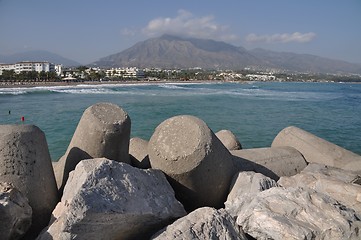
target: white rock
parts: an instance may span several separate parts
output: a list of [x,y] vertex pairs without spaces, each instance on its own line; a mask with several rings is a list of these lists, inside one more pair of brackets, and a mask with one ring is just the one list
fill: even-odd
[[[329,196],[338,201],[349,208],[354,209],[357,213],[361,220],[361,203],[358,199],[361,193],[361,187],[359,184],[351,183],[358,179],[358,175],[350,171],[347,171],[330,167],[323,167],[318,165],[314,165],[297,175],[290,177],[281,177],[278,183],[284,187],[300,187],[309,188],[317,191]],[[319,169],[321,171],[316,172],[315,169]]]
[[275,187],[259,193],[250,203],[242,208],[237,218],[237,224],[241,226],[245,232],[257,239],[355,239],[360,239],[359,230],[361,223],[359,219],[355,216],[355,212],[351,209],[349,209],[335,200],[325,195],[312,190],[304,190],[300,188],[292,188],[286,189],[279,187]]
[[247,239],[244,233],[239,228],[235,223],[234,219],[223,209],[217,210],[213,208],[208,207],[204,207],[196,210],[184,217],[179,219],[170,225],[153,236],[151,239],[163,240],[167,240],[174,239],[172,240],[195,239],[235,239],[233,240]]
[[259,192],[266,190],[273,187],[278,187],[278,184],[274,180],[259,173],[251,172],[240,172],[234,176],[233,181],[230,192],[225,203],[225,209],[235,218],[238,214],[238,210],[242,208],[244,204],[246,204],[252,200]]
[[9,183],[4,182],[0,182],[0,239],[4,240],[9,239],[20,239],[24,235],[31,225],[32,219],[32,209],[28,203],[28,199],[12,185]]
[[130,165],[102,158],[81,161],[71,173],[64,189],[64,193],[61,201],[53,212],[55,220],[39,239],[50,239],[54,237],[58,239],[135,239],[145,237],[150,237],[153,233],[166,225],[171,221],[186,214],[182,205],[175,199],[173,190],[160,170],[143,170],[132,167]]

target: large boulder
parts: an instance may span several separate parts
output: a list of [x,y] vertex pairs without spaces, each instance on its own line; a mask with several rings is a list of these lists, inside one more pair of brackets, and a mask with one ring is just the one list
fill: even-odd
[[[350,208],[354,209],[357,213],[359,218],[361,219],[361,184],[354,183],[361,177],[351,173],[353,172],[340,169],[338,170],[334,168],[325,166],[321,171],[317,172],[314,171],[315,168],[322,168],[317,164],[313,164],[313,166],[309,168],[311,170],[306,169],[300,173],[294,176],[290,177],[281,177],[278,182],[278,183],[284,187],[298,187],[309,188],[317,191],[329,196],[338,201],[342,204]],[[350,176],[355,175],[352,177]]]
[[228,193],[231,180],[235,170],[233,166],[232,157],[229,152],[215,135],[203,121],[193,116],[184,115],[182,116],[176,116],[166,120],[157,127],[149,142],[148,148],[150,161],[152,168],[162,170],[167,176],[176,193],[176,197],[180,200],[188,211],[201,207],[206,206],[218,208],[222,206]]
[[150,239],[157,240],[167,240],[174,239],[172,240],[195,239],[231,239],[236,240],[247,239],[244,233],[239,228],[236,224],[234,219],[223,209],[217,210],[213,208],[208,207],[204,207],[195,210],[186,216],[179,219],[156,234]]
[[32,219],[32,209],[28,203],[28,199],[20,192],[9,183],[0,182],[0,239],[6,240],[10,239],[14,240],[19,239],[25,234],[31,225]]
[[307,163],[301,154],[295,149],[291,147],[274,147],[270,148],[263,148],[247,149],[231,151],[231,153],[234,157],[233,156],[234,165],[238,171],[252,171],[260,173],[273,179],[277,181],[281,176],[291,176],[296,174],[303,170],[307,165]]
[[249,171],[244,172],[240,172],[234,176],[232,183],[230,192],[225,203],[225,209],[229,212],[232,217],[237,217],[239,211],[244,205],[249,203],[258,193],[271,188],[280,186],[274,180],[259,173]]
[[296,127],[291,126],[284,129],[277,135],[272,144],[272,147],[287,146],[293,147],[299,151],[304,157],[307,162],[312,163],[317,163],[335,167],[347,170],[356,171],[361,171],[361,156],[354,153],[334,144],[303,130]]
[[361,223],[353,210],[346,207],[335,200],[325,195],[312,190],[306,190],[299,188],[290,188],[286,189],[279,187],[274,187],[261,192],[255,196],[249,204],[243,206],[239,213],[236,221],[238,225],[242,227],[243,231],[248,234],[257,239],[326,239],[360,239],[360,231]]
[[58,193],[48,147],[44,133],[37,127],[33,125],[0,125],[0,182],[6,182],[10,183],[22,193],[27,198],[32,209],[32,224],[26,235],[29,240],[35,236],[48,224],[52,212],[58,201]]
[[215,134],[223,144],[228,150],[238,150],[242,149],[242,148],[241,144],[235,135],[229,130],[221,130],[216,133]]
[[130,157],[132,166],[138,167],[139,168],[146,169],[151,167],[150,164],[148,154],[148,141],[142,139],[137,137],[135,137],[130,139],[129,152]]
[[129,154],[129,145],[131,125],[131,121],[127,113],[117,105],[109,103],[97,103],[87,108],[84,112],[80,120],[66,152],[54,166],[54,168],[57,184],[60,193],[61,193],[67,180],[70,171],[74,170],[75,166],[83,159],[98,158],[103,157],[117,161],[122,162],[130,163]]
[[96,239],[141,239],[148,238],[157,231],[165,226],[175,219],[184,216],[186,213],[183,207],[175,198],[173,190],[167,181],[165,176],[160,170],[142,170],[126,164],[102,158],[81,161],[70,174],[61,201],[53,212],[54,218],[49,227],[38,239],[85,239],[89,240]]

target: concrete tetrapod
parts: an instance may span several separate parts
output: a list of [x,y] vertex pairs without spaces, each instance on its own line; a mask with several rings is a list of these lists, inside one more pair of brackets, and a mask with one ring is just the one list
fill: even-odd
[[55,207],[58,201],[58,193],[48,147],[44,133],[37,127],[33,125],[0,125],[0,182],[6,182],[10,183],[28,198],[32,211],[32,224],[26,235],[26,239],[30,239],[35,238],[40,231],[47,225],[51,217],[51,213]]
[[121,162],[130,163],[129,154],[129,146],[131,123],[130,117],[128,115],[124,110],[115,104],[107,103],[97,103],[87,108],[84,112],[80,120],[70,143],[64,156],[60,158],[58,162],[54,165],[55,175],[60,194],[61,193],[68,178],[69,172],[75,169],[75,166],[82,160],[87,159],[104,157],[113,160]]
[[261,148],[247,149],[231,151],[231,153],[234,157],[233,158],[234,164],[237,171],[252,171],[260,173],[277,181],[281,176],[292,176],[302,171],[307,165],[307,163],[299,151],[291,147],[274,147],[272,148]]
[[221,130],[215,133],[215,134],[223,144],[228,150],[238,150],[242,149],[242,145],[241,144],[234,134],[229,130]]
[[231,180],[235,172],[233,165],[231,154],[203,121],[193,116],[184,115],[173,117],[164,121],[157,127],[148,144],[149,157],[152,168],[159,169],[163,171],[167,176],[176,194],[177,199],[182,202],[187,211],[193,210],[199,207],[208,206],[217,208],[223,205],[226,199],[228,193]]
[[272,147],[281,146],[290,146],[298,150],[304,157],[307,162],[314,163],[324,164],[329,166],[336,167],[342,169],[354,171],[361,171],[361,156],[316,136],[310,133],[296,127],[291,126],[284,129],[277,135],[272,144]]

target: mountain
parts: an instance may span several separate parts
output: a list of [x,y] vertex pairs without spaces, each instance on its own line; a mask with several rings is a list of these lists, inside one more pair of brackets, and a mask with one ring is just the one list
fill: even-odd
[[38,50],[36,51],[30,51],[18,53],[10,55],[0,55],[0,63],[14,63],[22,61],[47,61],[56,64],[61,64],[67,67],[72,66],[77,66],[81,65],[81,64],[77,62],[63,57],[57,54],[46,51]]
[[299,54],[287,52],[277,52],[258,48],[248,51],[253,55],[266,61],[270,63],[277,68],[298,72],[328,73],[361,73],[361,65],[339,60],[335,60],[321,57],[309,54]]
[[256,65],[263,61],[250,54],[247,50],[243,48],[236,47],[226,43],[209,40],[191,38],[187,39],[169,35],[163,35],[162,37],[150,39],[136,44],[132,47],[122,52],[105,57],[93,64],[104,67],[127,67],[131,66],[144,67],[177,68],[188,68],[199,67],[209,69],[241,69],[250,65]]
[[247,67],[259,69],[275,69],[299,72],[328,73],[361,73],[361,65],[349,63],[344,61],[329,59],[307,54],[297,54],[293,53],[277,52],[261,49],[248,50],[242,47],[238,47],[219,41],[191,38],[185,38],[169,35],[164,35],[157,38],[153,38],[140,42],[129,48],[121,52],[102,58],[90,65],[105,67],[138,67],[143,68],[147,67],[170,68],[189,68],[200,67],[206,69],[228,69],[239,70]]

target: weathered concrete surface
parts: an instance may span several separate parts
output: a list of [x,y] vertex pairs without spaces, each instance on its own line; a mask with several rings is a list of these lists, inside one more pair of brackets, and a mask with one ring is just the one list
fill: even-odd
[[259,173],[251,172],[245,171],[247,172],[240,172],[234,176],[232,183],[230,192],[225,203],[225,208],[232,217],[237,217],[240,210],[247,204],[252,201],[253,198],[259,193],[270,188],[279,186],[274,180]]
[[257,239],[340,239],[361,239],[359,230],[361,226],[360,220],[355,216],[355,212],[351,209],[347,208],[335,200],[315,191],[291,188],[286,189],[278,187],[274,187],[259,193],[248,205],[246,205],[242,208],[237,218],[237,224],[242,227],[243,231],[248,234]]
[[260,173],[273,179],[277,181],[281,176],[291,176],[296,174],[303,170],[307,165],[306,161],[300,153],[295,149],[291,147],[274,147],[272,148],[263,148],[247,149],[232,151],[230,152],[233,156],[234,165],[238,171],[252,171]]
[[131,126],[131,122],[127,113],[117,105],[109,103],[97,103],[87,108],[84,112],[80,120],[70,143],[65,154],[59,159],[58,163],[54,165],[54,170],[59,191],[61,193],[69,174],[81,160],[95,158],[104,157],[121,162],[130,163],[129,154],[129,145]]
[[32,209],[28,203],[28,199],[15,188],[10,183],[0,182],[0,239],[5,240],[10,239],[14,240],[19,239],[25,234],[31,225],[32,219]]
[[162,240],[172,240],[195,239],[229,239],[236,240],[247,239],[243,231],[239,229],[234,220],[224,209],[217,210],[213,208],[205,207],[195,210],[186,216],[179,219],[170,225],[153,236],[151,239]]
[[215,134],[226,148],[229,150],[238,150],[242,149],[241,143],[239,141],[233,133],[229,130],[221,130],[216,133]]
[[58,194],[52,166],[45,135],[39,128],[33,125],[0,125],[0,182],[6,182],[10,183],[24,195],[26,196],[32,209],[32,224],[26,235],[29,240],[38,234],[48,223],[50,219],[51,213],[58,201]]
[[157,127],[149,142],[148,148],[150,161],[152,168],[161,170],[167,175],[172,186],[176,193],[176,197],[180,200],[188,211],[205,206],[220,208],[226,199],[231,181],[235,171],[232,160],[232,156],[229,152],[215,135],[203,121],[193,116],[182,115],[184,116],[176,116],[166,120]]
[[[312,167],[294,176],[290,177],[281,177],[278,182],[278,183],[284,187],[298,187],[309,188],[322,193],[329,196],[338,201],[342,204],[346,206],[355,210],[360,220],[361,218],[361,185],[352,182],[360,178],[360,176],[358,176],[352,172],[340,169],[338,170],[334,168],[330,167],[325,167],[321,170],[321,166],[317,166],[315,163]],[[318,168],[320,171],[318,172],[313,171]]]
[[85,239],[90,240],[107,239],[146,239],[175,219],[184,216],[186,213],[182,205],[175,198],[173,190],[167,181],[165,176],[160,170],[142,170],[126,164],[102,158],[81,161],[69,175],[69,179],[64,189],[64,193],[61,201],[53,212],[54,219],[47,230],[38,239]]
[[143,169],[151,168],[148,155],[148,141],[142,139],[137,137],[130,139],[129,152],[132,166],[134,166]]
[[272,144],[272,147],[287,146],[291,146],[298,150],[304,157],[307,162],[312,163],[317,163],[335,167],[347,170],[356,171],[361,171],[361,156],[354,153],[343,148],[296,127],[291,126],[284,129],[277,135]]

